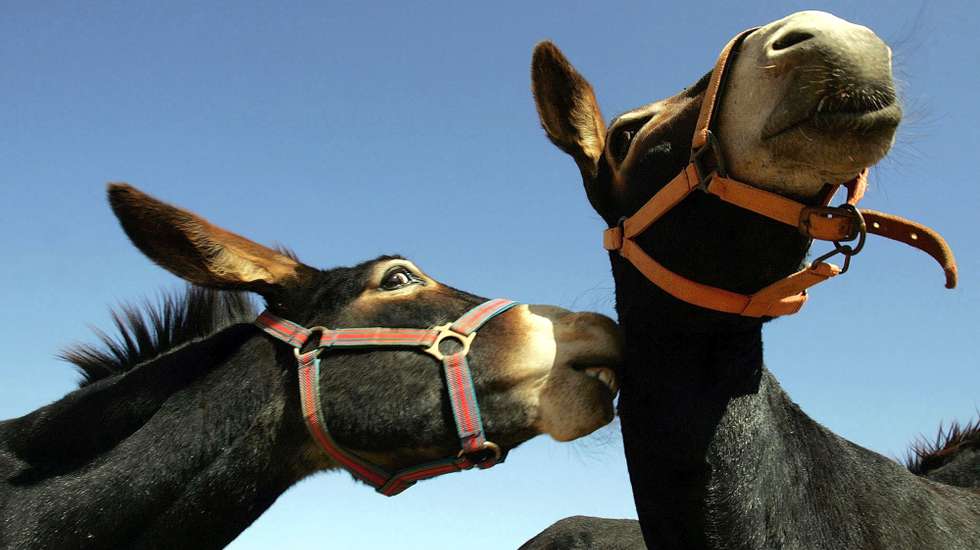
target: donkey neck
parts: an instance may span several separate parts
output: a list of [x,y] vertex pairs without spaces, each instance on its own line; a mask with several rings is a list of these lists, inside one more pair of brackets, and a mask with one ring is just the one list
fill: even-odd
[[637,509],[646,542],[652,548],[716,549],[727,548],[977,548],[980,538],[976,523],[980,508],[976,495],[919,478],[897,463],[835,435],[802,412],[763,365],[761,326],[698,333],[672,330],[672,319],[657,316],[656,293],[645,303],[624,301],[622,295],[618,304],[626,337],[627,355],[619,404],[626,455]]
[[[628,362],[624,370],[624,394],[619,411],[625,418],[632,414],[631,406],[643,407],[646,420],[655,424],[659,438],[666,438],[667,445],[658,446],[664,462],[680,467],[702,461],[720,420],[731,400],[736,397],[757,392],[763,367],[761,326],[733,332],[712,333],[658,332],[647,330],[631,330],[630,323],[625,323]],[[657,413],[647,416],[650,407],[655,408]]]
[[[13,432],[13,463],[4,464],[5,455],[0,452],[0,471],[12,471],[0,493],[4,522],[0,527],[0,547],[101,547],[223,547],[255,520],[289,486],[316,468],[305,455],[309,439],[297,415],[286,413],[296,410],[295,384],[284,362],[287,358],[251,326],[237,324],[208,339],[185,346],[121,376],[89,386],[27,416],[0,426]],[[65,464],[64,457],[41,455],[69,451],[75,443],[47,444],[40,454],[24,439],[52,423],[76,432],[59,434],[64,440],[101,429],[115,432],[90,439],[103,439],[82,462],[73,464],[70,471],[47,469],[45,458],[53,464]]]

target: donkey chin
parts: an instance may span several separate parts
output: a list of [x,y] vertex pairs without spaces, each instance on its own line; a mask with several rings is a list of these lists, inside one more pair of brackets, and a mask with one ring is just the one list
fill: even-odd
[[623,356],[622,338],[617,326],[611,319],[595,313],[583,312],[572,312],[552,306],[534,305],[521,308],[529,328],[522,336],[525,340],[522,345],[514,348],[524,350],[520,376],[527,392],[523,392],[531,408],[532,426],[536,433],[545,433],[559,441],[568,441],[587,435],[612,421],[614,414],[613,401],[619,389],[616,370]]

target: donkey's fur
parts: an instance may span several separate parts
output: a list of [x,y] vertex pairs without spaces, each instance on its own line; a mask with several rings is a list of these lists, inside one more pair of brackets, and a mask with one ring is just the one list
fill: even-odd
[[[940,427],[934,441],[921,440],[914,443],[904,464],[913,474],[951,485],[969,488],[980,492],[980,459],[977,455],[980,450],[980,419],[970,425],[962,426],[955,422],[947,429]],[[642,550],[646,549],[639,521],[635,520],[580,516],[573,516],[556,522],[521,546],[519,550]]]
[[[619,405],[626,455],[637,509],[646,543],[652,548],[769,549],[980,549],[980,494],[946,484],[911,473],[896,462],[835,435],[799,409],[763,364],[762,327],[764,320],[704,310],[677,299],[649,281],[619,254],[611,253],[618,316],[626,334],[627,356]],[[815,205],[823,182],[847,180],[888,152],[901,112],[897,103],[883,104],[886,94],[864,92],[892,89],[889,49],[868,30],[821,13],[806,12],[769,24],[747,37],[734,62],[717,129],[733,177],[748,182],[764,181],[769,188]],[[598,113],[591,88],[553,44],[538,45],[531,68],[541,122],[550,139],[576,159],[591,203],[609,226],[633,213],[687,164],[696,120],[705,93],[703,81],[675,96],[629,112],[613,122],[605,135],[601,119],[583,119],[583,114]],[[795,229],[697,192],[678,204],[638,239],[638,244],[668,269],[702,283],[749,295],[799,269],[810,243]],[[948,463],[951,481],[975,484],[978,454],[966,443]],[[773,137],[740,130],[765,127],[787,111],[795,116]],[[863,97],[858,105],[840,98]],[[765,155],[746,154],[755,148],[764,150]],[[829,165],[833,178],[821,171]]]

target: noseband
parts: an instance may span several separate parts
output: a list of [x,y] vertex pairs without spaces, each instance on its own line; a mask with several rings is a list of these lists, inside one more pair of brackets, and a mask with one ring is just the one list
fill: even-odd
[[[867,233],[906,243],[925,252],[936,260],[944,270],[947,288],[956,287],[957,271],[952,251],[940,235],[930,228],[897,216],[856,207],[867,186],[867,168],[850,182],[826,186],[819,207],[812,207],[727,177],[721,149],[712,129],[730,60],[746,37],[756,29],[749,29],[734,37],[722,51],[712,73],[701,108],[692,143],[690,161],[686,167],[631,216],[622,218],[617,226],[604,231],[603,247],[611,251],[617,251],[653,283],[677,299],[708,309],[752,317],[789,315],[800,310],[808,298],[806,289],[848,270],[850,258],[862,250]],[[750,295],[741,294],[696,282],[669,270],[651,257],[634,240],[695,190],[710,194],[726,202],[797,228],[805,237],[833,242],[835,248],[812,262],[806,267]],[[827,206],[842,184],[847,190],[846,203],[837,207]],[[844,256],[843,268],[823,261],[837,254]]]
[[[420,480],[475,467],[485,469],[503,461],[500,446],[486,439],[470,371],[466,357],[479,328],[491,319],[519,304],[510,300],[494,299],[473,308],[453,322],[429,329],[403,328],[360,328],[330,329],[323,327],[306,328],[266,311],[257,318],[255,324],[268,334],[292,346],[297,360],[302,413],[312,437],[327,455],[354,475],[386,496],[396,495]],[[326,350],[336,348],[391,348],[414,348],[431,355],[442,364],[461,448],[456,456],[404,469],[391,473],[341,447],[328,432],[320,398],[320,355]],[[444,355],[439,346],[446,340],[454,340],[462,347],[458,352]]]

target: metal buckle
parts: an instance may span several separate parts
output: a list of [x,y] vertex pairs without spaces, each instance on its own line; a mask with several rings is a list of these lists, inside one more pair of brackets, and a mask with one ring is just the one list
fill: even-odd
[[429,354],[441,362],[445,356],[439,349],[442,342],[448,339],[455,339],[462,347],[462,352],[456,352],[467,356],[471,344],[476,335],[476,331],[467,335],[457,332],[451,329],[452,323],[448,323],[435,327],[431,330],[438,332],[435,342],[429,347],[422,351]]
[[621,216],[617,222],[616,228],[619,230],[618,235],[619,239],[616,247],[608,250],[612,251],[617,251],[621,252],[626,240],[625,223],[630,219],[626,216]]
[[832,241],[834,245],[834,249],[815,259],[810,264],[810,268],[838,254],[842,254],[844,258],[843,266],[841,268],[840,274],[847,272],[851,257],[858,254],[862,250],[865,243],[867,232],[866,224],[862,214],[854,205],[848,204],[844,204],[834,209],[848,211],[858,220],[857,227],[857,234],[851,235],[842,241],[852,241],[858,238],[858,242],[853,247],[849,244],[841,244],[841,241]]
[[[501,448],[496,444],[490,441],[485,441],[479,450],[468,453],[461,449],[456,458],[465,458],[475,465],[481,468],[487,468],[499,462],[502,456]],[[482,457],[478,460],[475,460],[471,457]]]
[[829,219],[840,218],[847,218],[853,221],[850,226],[851,232],[839,240],[842,241],[851,241],[861,236],[861,232],[866,232],[865,222],[860,212],[854,205],[848,204],[844,204],[837,207],[805,207],[801,212],[798,228],[803,235],[809,238],[814,238],[822,240],[827,240],[813,235],[809,223],[812,216],[820,217]]
[[712,176],[712,172],[705,173],[702,163],[702,158],[706,152],[710,150],[714,154],[716,166],[713,172],[722,177],[727,177],[727,170],[723,156],[721,152],[720,145],[712,131],[706,130],[706,145],[695,151],[691,152],[689,163],[694,165],[698,175],[699,183],[696,189],[706,192]]

